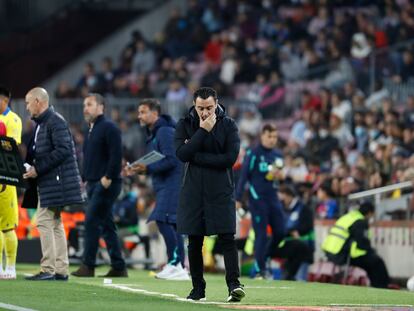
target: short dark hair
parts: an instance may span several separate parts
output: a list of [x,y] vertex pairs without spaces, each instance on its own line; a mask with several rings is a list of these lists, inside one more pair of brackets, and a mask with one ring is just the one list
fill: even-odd
[[90,93],[85,97],[95,97],[96,101],[98,105],[101,105],[105,107],[106,106],[106,102],[105,97],[98,93]]
[[2,96],[6,97],[10,99],[11,97],[11,93],[9,89],[4,86],[0,85],[0,96]]
[[359,211],[365,216],[369,213],[374,213],[375,211],[375,206],[370,202],[368,201],[364,201],[366,202],[361,203],[359,207]]
[[152,98],[145,98],[140,101],[139,106],[145,105],[146,106],[151,110],[149,111],[157,111],[159,115],[160,113],[161,115],[161,105],[158,99]]
[[217,99],[217,91],[210,87],[201,87],[195,91],[193,95],[193,101],[196,102],[196,99],[199,97],[203,99],[206,99],[210,97],[210,96],[213,97],[214,101],[218,100]]
[[295,197],[297,194],[297,192],[293,185],[292,185],[285,184],[280,186],[278,191],[281,193],[285,194],[291,197]]
[[262,127],[261,134],[262,132],[262,134],[266,132],[273,132],[277,131],[277,129],[275,125],[268,123],[266,124]]
[[320,189],[325,192],[328,196],[332,198],[335,197],[335,194],[333,190],[332,189],[332,181],[330,180],[326,180],[320,185],[319,189]]

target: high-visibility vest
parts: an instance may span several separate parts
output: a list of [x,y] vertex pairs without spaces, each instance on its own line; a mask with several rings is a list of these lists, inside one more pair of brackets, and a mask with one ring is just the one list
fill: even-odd
[[[338,219],[335,224],[330,230],[322,245],[322,249],[326,252],[335,255],[339,254],[343,248],[350,236],[349,229],[356,221],[364,219],[364,215],[358,210],[353,210]],[[352,241],[350,250],[350,254],[351,258],[356,258],[365,255],[367,252],[364,250],[358,249],[356,241]]]

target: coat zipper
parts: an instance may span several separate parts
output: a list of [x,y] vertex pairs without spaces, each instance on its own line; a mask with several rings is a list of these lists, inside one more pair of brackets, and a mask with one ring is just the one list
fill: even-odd
[[189,164],[191,163],[187,162],[186,161],[184,168],[184,172],[182,182],[182,186],[184,186],[185,181],[187,173],[189,168]]
[[230,174],[229,169],[226,169],[226,172],[230,186],[234,186],[233,185]]

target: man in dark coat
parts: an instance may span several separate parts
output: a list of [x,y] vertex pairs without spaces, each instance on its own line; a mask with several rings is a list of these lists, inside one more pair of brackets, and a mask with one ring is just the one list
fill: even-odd
[[184,267],[184,245],[182,235],[176,232],[176,216],[180,186],[180,180],[182,168],[181,162],[176,158],[174,145],[175,121],[168,115],[161,115],[161,107],[158,100],[149,98],[141,101],[138,108],[138,118],[141,125],[146,127],[148,135],[147,144],[147,151],[150,152],[154,150],[165,156],[163,159],[147,166],[143,164],[137,164],[129,168],[128,171],[150,175],[152,178],[153,187],[156,194],[156,205],[148,220],[149,221],[156,221],[159,230],[164,239],[166,246],[168,258],[168,262],[161,272],[157,273],[156,277],[161,279],[176,280],[189,280],[188,274]]
[[178,122],[175,136],[176,156],[185,163],[177,217],[177,229],[179,233],[188,234],[189,238],[188,252],[193,288],[187,299],[198,300],[205,299],[205,289],[206,285],[203,275],[203,267],[202,248],[204,235],[218,235],[218,242],[222,243],[226,272],[226,281],[229,291],[228,302],[240,301],[245,295],[244,289],[240,284],[238,279],[239,275],[238,256],[234,236],[236,228],[234,193],[234,184],[232,167],[236,160],[239,152],[240,140],[237,127],[234,121],[225,115],[224,107],[218,104],[216,91],[212,88],[202,87],[195,92],[193,98],[194,106],[190,108],[188,115]]
[[117,229],[114,223],[112,207],[120,193],[122,184],[121,176],[122,156],[122,150],[121,133],[118,127],[104,116],[105,100],[103,96],[93,92],[84,99],[84,116],[89,125],[89,131],[85,139],[83,147],[83,172],[82,177],[86,184],[88,199],[88,206],[86,210],[85,229],[85,243],[82,264],[77,271],[72,272],[72,275],[79,277],[94,277],[96,261],[100,235],[104,238],[111,261],[111,268],[105,277],[124,277],[128,276],[117,233]]
[[25,279],[32,280],[68,280],[68,271],[69,263],[68,258],[66,236],[60,214],[61,209],[65,206],[83,203],[81,192],[81,182],[75,153],[74,142],[67,123],[62,116],[55,112],[53,108],[49,106],[49,97],[47,91],[42,88],[37,87],[28,92],[25,99],[27,109],[37,125],[34,136],[28,148],[28,162],[31,166],[23,176],[33,181],[31,185],[34,189],[26,191],[23,206],[28,207],[37,206],[37,226],[39,230],[42,251],[41,272]]

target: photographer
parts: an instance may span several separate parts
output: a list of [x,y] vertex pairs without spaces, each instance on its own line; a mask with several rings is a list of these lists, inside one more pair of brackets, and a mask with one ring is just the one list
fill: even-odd
[[[277,188],[279,180],[282,176],[281,168],[283,167],[283,162],[282,153],[275,149],[277,142],[277,130],[275,126],[270,124],[265,124],[261,132],[260,139],[260,144],[255,148],[247,152],[243,162],[241,174],[236,191],[236,207],[241,208],[241,200],[247,181],[249,184],[249,202],[248,206],[252,216],[252,224],[255,234],[254,250],[256,262],[255,267],[255,274],[259,277],[265,277],[265,264],[267,258],[273,249],[281,242],[285,235],[284,222],[282,207],[277,195]],[[272,229],[272,243],[268,243],[267,230],[269,224]]]

